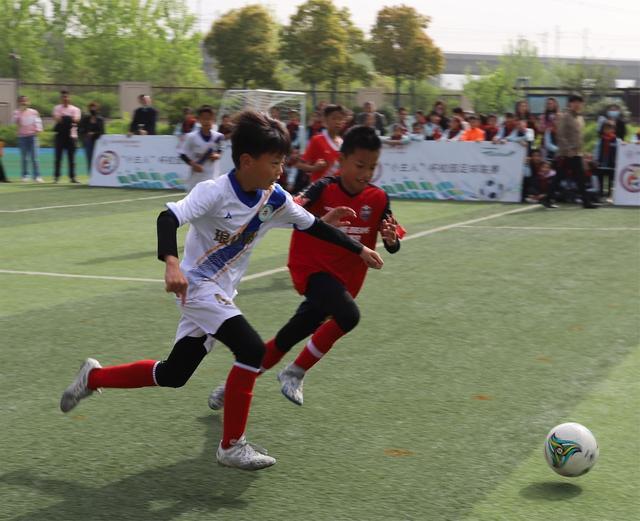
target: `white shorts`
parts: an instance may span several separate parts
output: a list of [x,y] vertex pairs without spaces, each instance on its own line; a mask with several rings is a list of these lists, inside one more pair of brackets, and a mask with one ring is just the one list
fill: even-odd
[[232,299],[216,284],[212,282],[203,282],[197,285],[189,285],[185,306],[183,306],[179,298],[175,300],[182,314],[178,324],[175,343],[186,336],[198,337],[209,335],[205,343],[205,347],[210,353],[216,340],[210,335],[214,335],[225,321],[242,313],[235,305]]

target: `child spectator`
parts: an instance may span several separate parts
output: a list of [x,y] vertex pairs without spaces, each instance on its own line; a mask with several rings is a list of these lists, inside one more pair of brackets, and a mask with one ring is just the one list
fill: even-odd
[[457,107],[453,109],[452,114],[453,112],[453,117],[458,117],[460,121],[462,130],[465,131],[470,127],[463,109],[461,107]]
[[558,150],[558,146],[556,140],[556,128],[555,123],[548,126],[545,130],[543,137],[543,143],[544,157],[545,161],[554,161],[556,154]]
[[483,127],[485,134],[485,141],[491,141],[495,138],[499,131],[499,128],[497,124],[497,117],[493,114],[489,114],[486,119],[486,123]]
[[480,142],[485,140],[485,132],[480,127],[480,119],[475,115],[470,115],[468,120],[470,127],[463,134],[461,140],[471,142]]
[[429,116],[429,120],[425,126],[425,140],[438,141],[442,136],[443,129],[440,124],[442,117],[436,112],[432,112]]
[[300,115],[298,111],[293,109],[288,112],[288,121],[286,127],[291,139],[293,149],[294,148],[299,147],[299,141],[300,119]]
[[340,105],[327,105],[324,110],[324,119],[326,127],[320,133],[312,137],[298,164],[298,169],[302,170],[309,173],[311,178],[312,183],[327,175],[331,175],[336,172],[339,168],[340,147],[342,143],[342,138],[340,133],[344,125],[345,115],[345,109]]
[[411,140],[409,134],[405,132],[405,128],[401,124],[397,123],[392,126],[392,130],[390,136],[385,136],[381,138],[383,144],[393,146],[400,146],[408,144]]
[[614,133],[619,139],[624,140],[626,136],[627,130],[626,126],[620,106],[616,104],[611,104],[607,106],[604,114],[600,115],[597,121],[597,129],[601,134],[603,124],[608,121],[614,126]]
[[443,133],[439,141],[460,141],[463,133],[462,125],[462,121],[458,116],[453,116],[449,121],[449,126]]
[[412,124],[412,131],[409,137],[411,141],[425,141],[425,132],[423,124],[422,124],[417,121]]

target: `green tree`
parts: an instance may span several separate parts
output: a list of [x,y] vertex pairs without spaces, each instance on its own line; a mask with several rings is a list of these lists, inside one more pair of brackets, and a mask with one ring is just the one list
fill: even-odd
[[278,58],[278,27],[269,11],[261,5],[250,5],[243,8],[231,10],[215,21],[204,41],[206,51],[216,60],[222,80],[227,88],[240,84],[244,89],[251,85],[276,88],[280,86],[274,74]]
[[41,52],[45,39],[47,24],[43,7],[41,2],[37,0],[0,0],[0,53],[0,77],[15,77],[19,75],[19,80],[33,82],[46,80],[45,59]]
[[311,86],[313,106],[316,104],[316,90],[318,85],[327,81],[335,92],[339,80],[354,74],[362,73],[362,69],[353,61],[352,54],[357,51],[363,40],[363,34],[353,26],[348,9],[338,10],[331,0],[309,0],[298,7],[297,12],[291,16],[289,24],[281,32],[281,58],[296,70],[299,78]]
[[386,7],[378,12],[376,22],[372,29],[368,48],[373,58],[375,68],[380,74],[394,77],[396,88],[396,106],[399,106],[399,95],[402,81],[407,79],[413,82],[438,74],[442,71],[444,63],[442,52],[425,32],[430,22],[430,18],[419,13],[412,7],[403,5],[394,7]]

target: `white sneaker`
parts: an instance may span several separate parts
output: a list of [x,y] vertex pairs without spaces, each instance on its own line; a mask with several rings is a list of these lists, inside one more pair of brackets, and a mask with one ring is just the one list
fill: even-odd
[[243,435],[235,444],[226,449],[222,448],[221,443],[218,448],[216,456],[219,464],[224,466],[237,468],[245,470],[257,470],[274,465],[276,462],[275,458],[268,455],[266,450],[255,445],[250,444]]
[[281,392],[285,397],[294,403],[301,406],[303,403],[303,379],[305,374],[304,370],[293,363],[291,363],[278,373],[277,377],[281,384]]
[[60,409],[66,413],[76,407],[80,400],[93,394],[93,390],[88,388],[88,377],[91,370],[102,367],[98,361],[89,357],[81,366],[79,371],[74,380],[65,390],[62,395],[60,403]]
[[43,178],[39,176],[34,179],[34,181],[37,183],[43,183],[45,182]]
[[212,391],[208,399],[208,403],[209,407],[213,410],[218,410],[222,409],[224,405],[225,383],[222,383],[216,388]]
[[22,177],[22,181],[23,183],[27,183],[29,182],[29,178],[27,177]]

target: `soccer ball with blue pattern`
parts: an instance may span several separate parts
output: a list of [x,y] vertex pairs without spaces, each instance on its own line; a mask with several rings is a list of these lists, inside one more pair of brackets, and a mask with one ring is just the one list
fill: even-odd
[[571,422],[558,425],[551,430],[545,439],[544,452],[547,463],[558,474],[568,477],[576,477],[587,473],[595,464],[598,458],[599,451],[596,439],[589,429],[578,423]]

